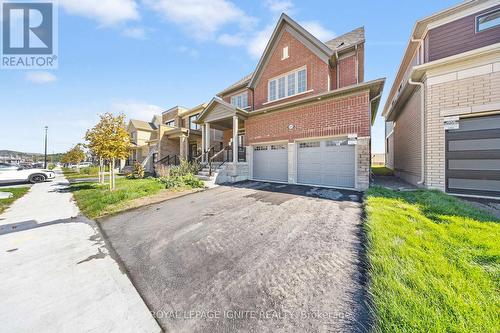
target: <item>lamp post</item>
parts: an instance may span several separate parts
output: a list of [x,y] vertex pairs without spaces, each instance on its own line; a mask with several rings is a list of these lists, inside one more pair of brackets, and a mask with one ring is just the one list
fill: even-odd
[[45,144],[44,161],[44,169],[48,168],[47,167],[47,136],[48,126],[43,127],[45,128]]

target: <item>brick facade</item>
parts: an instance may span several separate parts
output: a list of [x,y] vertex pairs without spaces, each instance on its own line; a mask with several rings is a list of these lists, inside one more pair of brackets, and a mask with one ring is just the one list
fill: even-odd
[[[268,80],[272,78],[299,68],[303,66],[307,66],[307,90],[314,90],[309,94],[317,94],[323,92],[328,91],[328,87],[329,65],[321,60],[320,58],[289,33],[284,31],[282,36],[277,42],[274,51],[270,56],[267,64],[263,70],[259,80],[254,90],[254,94],[255,110],[262,108],[264,103],[268,102]],[[289,49],[289,57],[281,61],[282,50],[286,45]],[[301,96],[287,98],[287,101],[296,98],[301,98],[305,96],[303,93]],[[265,105],[267,106],[282,103],[279,101]]]
[[[475,113],[500,113],[500,62],[462,70],[428,78],[426,82],[426,139],[425,143],[426,151],[426,187],[445,190],[445,131],[443,126],[444,116],[465,115],[471,116]],[[486,72],[490,72],[482,75],[473,75]]]
[[356,56],[354,53],[353,55],[340,59],[338,64],[339,70],[339,88],[351,85],[357,83],[356,78]]
[[[253,144],[261,142],[268,142],[282,140],[287,140],[291,142],[296,139],[312,137],[320,137],[352,134],[356,133],[360,137],[370,137],[369,93],[366,91],[354,95],[350,95],[293,107],[283,111],[278,111],[268,114],[251,117],[245,122],[247,144]],[[293,130],[288,128],[290,124],[294,126]]]
[[167,122],[171,120],[175,120],[175,126],[179,126],[178,127],[182,126],[182,122],[180,117],[178,115],[178,110],[176,109],[173,110],[168,112],[163,113],[162,116],[162,124],[164,124]]
[[421,180],[421,91],[418,87],[402,108],[401,112],[395,120],[393,140],[394,158],[394,166],[397,176],[412,184],[416,185]]

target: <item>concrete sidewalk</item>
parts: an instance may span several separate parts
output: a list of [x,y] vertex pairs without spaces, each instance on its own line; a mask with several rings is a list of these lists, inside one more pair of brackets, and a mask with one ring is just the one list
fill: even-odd
[[0,313],[0,332],[160,332],[161,330],[127,276],[110,254],[95,223],[79,215],[79,211],[72,199],[72,194],[66,191],[68,183],[60,173],[53,182],[37,184],[0,217]]

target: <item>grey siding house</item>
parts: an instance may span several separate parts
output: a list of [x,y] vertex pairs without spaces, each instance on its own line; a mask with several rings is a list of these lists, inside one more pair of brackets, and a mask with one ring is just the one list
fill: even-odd
[[433,188],[457,195],[500,197],[500,5],[498,1],[476,0],[467,1],[416,22],[382,114],[391,130],[386,132],[386,157],[398,176],[411,183],[426,188]]

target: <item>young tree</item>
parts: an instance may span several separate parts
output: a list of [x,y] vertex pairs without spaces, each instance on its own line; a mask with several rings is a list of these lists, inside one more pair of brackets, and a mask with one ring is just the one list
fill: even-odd
[[130,137],[125,126],[125,115],[123,114],[116,116],[110,113],[106,113],[102,115],[101,114],[99,123],[86,133],[86,138],[89,143],[88,145],[92,152],[102,160],[105,159],[110,162],[110,190],[115,189],[115,176],[114,171],[115,161],[118,159],[123,159],[128,157],[130,153]]
[[75,164],[76,166],[77,172],[79,172],[79,163],[83,161],[85,158],[85,153],[83,149],[83,145],[79,143],[72,148],[63,156],[62,161],[64,163],[68,163]]
[[106,141],[103,121],[101,121],[91,129],[86,132],[85,138],[87,142],[87,146],[93,155],[99,159],[99,169],[98,176],[100,184],[104,184],[105,180],[104,150],[105,141]]

